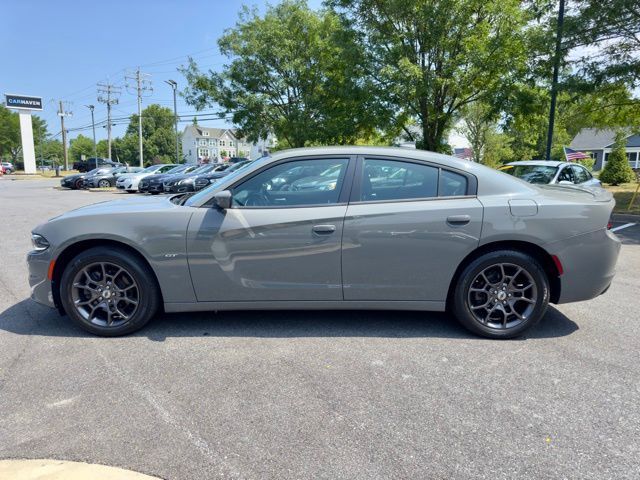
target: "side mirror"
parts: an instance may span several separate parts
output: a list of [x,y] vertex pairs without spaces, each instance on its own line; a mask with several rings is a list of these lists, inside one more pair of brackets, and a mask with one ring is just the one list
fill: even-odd
[[223,209],[229,209],[232,204],[232,193],[228,189],[223,191],[217,192],[214,196],[214,203],[218,208]]

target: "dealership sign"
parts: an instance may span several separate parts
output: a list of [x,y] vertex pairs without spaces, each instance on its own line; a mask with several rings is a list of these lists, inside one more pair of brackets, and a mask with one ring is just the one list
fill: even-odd
[[15,109],[34,110],[43,110],[42,101],[42,97],[36,97],[20,95],[5,94],[6,102],[6,107]]

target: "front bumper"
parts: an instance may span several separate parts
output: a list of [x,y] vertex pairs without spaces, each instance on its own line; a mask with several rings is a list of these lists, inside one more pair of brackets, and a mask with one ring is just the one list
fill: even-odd
[[607,291],[615,275],[615,269],[621,246],[621,242],[615,234],[606,229],[576,236],[559,242],[555,242],[547,246],[547,250],[558,257],[562,264],[565,273],[560,277],[561,285],[561,291],[558,303],[565,303],[581,301],[592,299]]
[[52,292],[52,283],[48,276],[48,272],[51,259],[49,251],[41,252],[30,251],[27,255],[27,260],[29,275],[28,279],[31,290],[31,298],[38,303],[55,309],[55,305]]
[[167,193],[178,193],[193,192],[194,190],[194,184],[192,183],[186,183],[188,184],[177,185],[179,184],[169,185],[164,185],[164,192]]

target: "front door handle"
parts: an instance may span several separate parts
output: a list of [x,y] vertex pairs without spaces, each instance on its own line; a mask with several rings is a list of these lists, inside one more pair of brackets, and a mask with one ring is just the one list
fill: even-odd
[[323,225],[316,225],[312,227],[312,231],[317,234],[322,235],[326,235],[334,233],[336,229],[336,225],[321,224]]
[[469,215],[453,215],[446,218],[447,223],[453,226],[460,226],[465,225],[469,223],[471,219]]

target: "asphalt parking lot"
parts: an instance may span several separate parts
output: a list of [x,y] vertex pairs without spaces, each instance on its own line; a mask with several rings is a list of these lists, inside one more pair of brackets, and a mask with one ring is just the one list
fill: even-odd
[[241,312],[163,315],[133,336],[110,339],[93,337],[74,327],[66,318],[29,300],[25,254],[30,248],[29,231],[39,223],[76,206],[117,198],[126,198],[126,194],[55,190],[55,180],[0,181],[0,458],[51,458],[113,465],[169,479],[248,478],[401,478],[478,479],[547,478],[640,479],[640,224],[618,231],[624,242],[616,278],[608,293],[589,302],[551,307],[542,323],[525,338],[511,341],[490,341],[471,336],[447,315],[410,312]]

